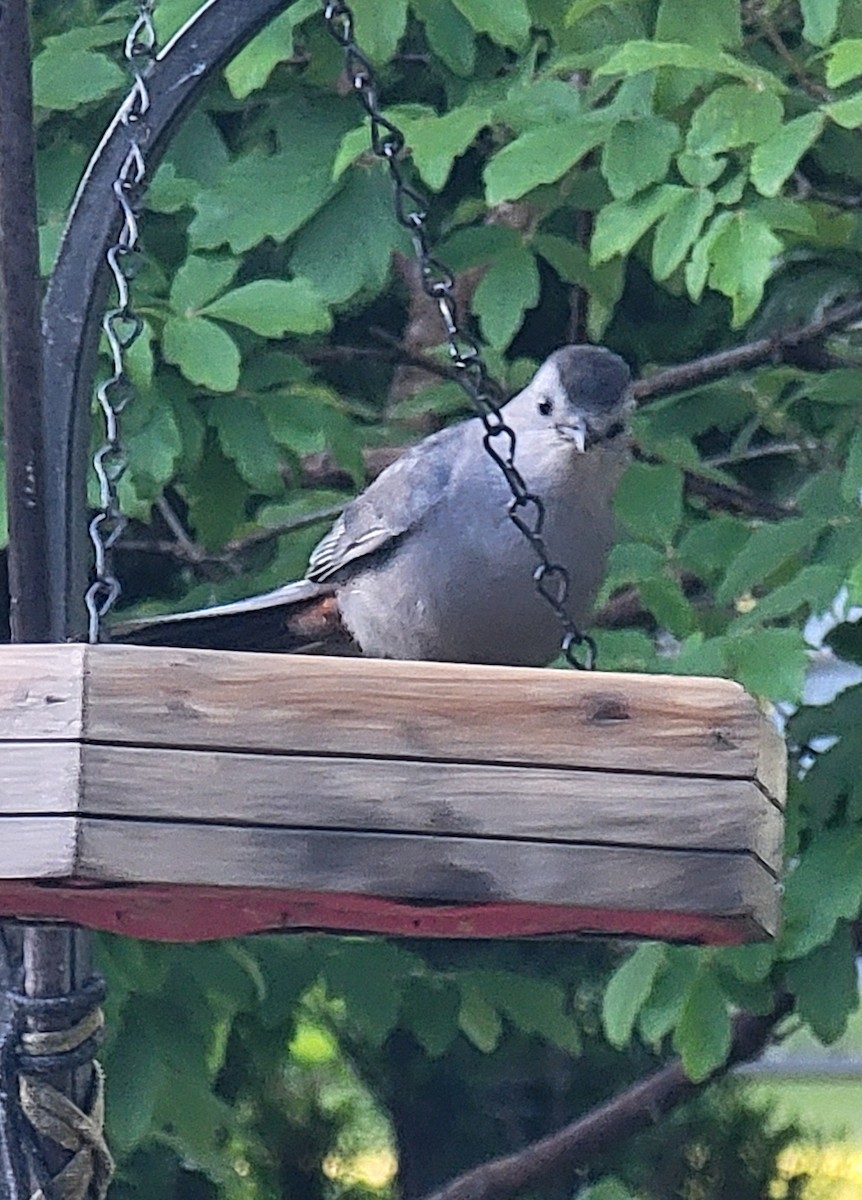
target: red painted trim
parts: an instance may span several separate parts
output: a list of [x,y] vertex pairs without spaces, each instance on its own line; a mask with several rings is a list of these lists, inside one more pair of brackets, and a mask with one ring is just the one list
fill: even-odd
[[408,937],[491,939],[583,934],[618,935],[719,945],[735,945],[763,936],[750,918],[535,905],[504,903],[480,905],[422,905],[366,896],[185,885],[123,885],[108,887],[80,882],[6,881],[0,883],[0,916],[24,919],[56,919],[141,939],[177,942],[197,942],[268,931],[309,931],[377,934]]

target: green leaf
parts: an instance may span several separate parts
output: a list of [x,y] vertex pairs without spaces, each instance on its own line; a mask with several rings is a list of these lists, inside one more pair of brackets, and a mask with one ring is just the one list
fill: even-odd
[[783,243],[762,220],[743,210],[732,214],[730,220],[719,229],[709,244],[708,254],[711,265],[708,278],[711,287],[729,297],[733,308],[733,327],[738,328],[748,320],[760,304],[765,284],[775,268],[777,257],[783,248]]
[[516,239],[500,254],[496,256],[475,291],[472,304],[473,310],[479,318],[483,335],[491,345],[501,350],[506,349],[523,322],[524,313],[538,304],[540,293],[540,279],[534,255],[520,239]]
[[800,6],[804,20],[803,29],[803,35],[806,40],[813,45],[820,46],[826,45],[832,37],[837,23],[841,0],[800,0]]
[[677,580],[666,576],[660,576],[642,580],[639,586],[639,593],[646,609],[654,615],[660,626],[678,637],[684,637],[693,632],[696,624],[693,608],[685,596]]
[[606,205],[599,213],[596,220],[591,243],[591,260],[594,264],[604,262],[615,256],[628,253],[648,230],[673,207],[687,190],[677,185],[662,184],[645,193],[630,200],[615,200]]
[[647,943],[638,947],[616,971],[609,981],[604,994],[602,1012],[602,1022],[607,1040],[620,1050],[629,1043],[637,1016],[652,991],[657,975],[666,962],[666,948],[660,943]]
[[659,182],[665,178],[674,152],[680,144],[680,134],[676,124],[659,117],[620,120],[614,127],[603,149],[601,165],[602,172],[614,197],[626,201],[653,183]]
[[782,123],[783,106],[779,98],[771,92],[740,84],[727,84],[710,93],[693,115],[686,140],[686,149],[692,154],[711,155],[733,148],[764,141],[773,135]]
[[684,566],[696,572],[703,578],[712,579],[720,572],[725,573],[729,562],[735,558],[749,538],[749,530],[740,520],[720,514],[691,527],[679,543],[676,551],[679,562]]
[[720,950],[720,962],[729,968],[732,973],[744,982],[755,983],[766,980],[770,973],[775,959],[774,944],[753,944]]
[[564,282],[579,285],[587,293],[589,301],[587,317],[588,332],[592,340],[599,341],[622,294],[624,283],[624,264],[622,259],[616,258],[606,263],[592,264],[585,249],[576,243],[555,235],[541,235],[533,239],[533,247],[554,269]]
[[343,303],[364,289],[374,293],[380,290],[387,279],[393,250],[402,244],[403,235],[393,213],[390,182],[380,168],[350,172],[341,191],[294,239],[290,268],[294,274],[306,278],[326,304]]
[[614,546],[611,551],[602,596],[606,600],[613,591],[629,583],[637,583],[644,579],[662,575],[666,567],[666,556],[653,547],[639,542],[622,542]]
[[190,317],[198,314],[205,304],[224,289],[232,280],[239,266],[239,261],[234,258],[193,255],[189,256],[175,274],[170,291],[170,302],[177,315]]
[[844,582],[844,571],[840,566],[824,563],[804,565],[791,580],[757,601],[756,605],[741,621],[747,623],[762,622],[797,613],[804,607],[811,613],[821,612],[829,608]]
[[368,1038],[374,1046],[380,1047],[395,1027],[406,982],[421,965],[416,956],[391,942],[363,940],[342,942],[325,964],[323,973],[330,992],[344,1000],[351,1020]]
[[677,1022],[686,998],[698,971],[699,953],[693,947],[665,947],[667,960],[657,978],[655,984],[638,1017],[638,1027],[641,1035],[646,1042],[656,1048]]
[[785,124],[773,135],[755,147],[751,162],[751,181],[763,196],[775,197],[802,157],[816,140],[823,128],[824,120],[822,113],[816,112],[803,115]]
[[245,521],[248,496],[248,486],[238,473],[232,461],[224,456],[214,430],[206,430],[203,450],[198,465],[189,473],[188,492],[192,522],[197,539],[208,549],[218,549],[233,537],[241,523]]
[[631,40],[613,53],[607,62],[595,68],[596,76],[613,75],[633,75],[663,67],[675,67],[685,70],[706,71],[733,76],[772,90],[784,90],[779,80],[770,73],[744,63],[727,53],[683,43],[664,43],[656,41]]
[[151,1020],[151,1005],[144,996],[131,996],[124,1009],[122,1027],[107,1056],[109,1074],[106,1080],[106,1091],[110,1108],[108,1126],[112,1147],[126,1155],[151,1134],[158,1097],[164,1084],[163,1043]]
[[265,337],[278,338],[288,333],[309,334],[329,331],[333,325],[329,311],[308,280],[300,278],[288,281],[271,279],[258,280],[228,292],[206,306],[203,312],[211,316],[238,324]]
[[848,129],[856,129],[862,122],[862,90],[849,97],[824,106],[823,109],[836,124]]
[[233,96],[238,99],[245,99],[253,92],[263,87],[276,67],[294,56],[294,30],[303,21],[319,11],[319,0],[296,0],[287,11],[283,12],[267,25],[225,68],[224,75]]
[[615,509],[618,516],[635,537],[663,547],[671,544],[682,519],[683,505],[683,474],[675,466],[634,463],[628,468],[620,481],[615,500]]
[[407,14],[407,0],[353,0],[352,6],[356,22],[357,42],[374,63],[382,65],[388,63],[394,56],[406,26]]
[[584,1189],[578,1189],[578,1200],[638,1200],[637,1194],[632,1191],[620,1180],[614,1176],[607,1176]]
[[465,153],[475,139],[479,131],[491,122],[491,110],[488,106],[464,104],[441,116],[433,116],[412,122],[405,130],[417,168],[427,185],[434,191],[440,191],[446,183],[455,159]]
[[171,318],[165,323],[162,339],[162,350],[167,361],[176,364],[187,379],[212,391],[224,392],[234,391],[239,383],[240,351],[233,339],[222,329],[209,320],[196,316],[191,318],[177,317]]
[[838,921],[857,919],[862,901],[862,829],[842,826],[818,834],[804,853],[798,866],[789,872],[785,885],[784,926],[779,948],[782,959],[794,959],[805,956],[817,947],[832,941]]
[[677,156],[677,166],[683,179],[694,188],[705,188],[716,182],[723,173],[727,164],[727,158],[684,151]]
[[777,570],[812,546],[822,530],[822,521],[810,518],[793,518],[774,524],[764,524],[755,529],[738,555],[728,568],[724,580],[715,595],[719,604],[727,604],[769,578]]
[[183,443],[173,408],[160,397],[142,393],[124,413],[123,432],[129,446],[131,464],[126,479],[131,483],[138,503],[134,514],[145,521],[150,517],[150,506],[161,494],[166,484],[174,478],[183,448]]
[[808,650],[801,630],[792,628],[748,629],[736,636],[730,636],[724,640],[725,656],[729,672],[751,693],[775,701],[797,702],[801,696],[808,664]]
[[284,94],[272,117],[279,150],[267,156],[256,146],[224,167],[210,185],[201,189],[194,200],[196,212],[188,231],[194,248],[214,248],[227,244],[239,254],[269,238],[280,243],[301,228],[333,195],[332,164],[344,133],[355,125],[355,112],[336,98],[301,90],[299,83],[283,88]]
[[434,53],[454,74],[464,77],[472,75],[475,67],[476,41],[473,28],[457,9],[451,0],[412,0],[411,6],[418,19],[423,22],[430,47]]
[[486,1054],[494,1051],[498,1045],[503,1032],[502,1021],[498,1012],[486,999],[480,987],[468,977],[461,982],[461,1002],[458,1015],[458,1025],[466,1037],[481,1051]]
[[841,496],[850,503],[859,501],[862,488],[862,426],[857,426],[850,443],[845,469],[841,485]]
[[834,1042],[845,1032],[849,1015],[859,1007],[859,992],[856,965],[856,947],[852,927],[843,921],[838,924],[834,935],[828,943],[818,946],[805,957],[791,963],[785,974],[787,987],[796,995],[795,1014],[809,1025],[816,1036],[826,1044]]
[[711,0],[708,4],[700,6],[693,20],[691,0],[661,0],[655,27],[655,39],[659,42],[683,42],[702,47],[716,48],[738,46],[742,41],[741,14],[738,0]]
[[522,49],[530,32],[530,18],[526,0],[506,0],[505,5],[496,0],[453,0],[455,6],[478,33],[486,33],[499,44],[514,49]]
[[242,478],[255,490],[268,495],[276,495],[284,491],[279,454],[267,424],[257,407],[251,402],[234,397],[215,397],[207,407],[207,422],[216,430],[224,455],[234,462]]
[[487,203],[492,206],[518,198],[542,184],[553,183],[572,168],[589,152],[604,140],[612,128],[613,123],[605,119],[596,119],[588,115],[556,123],[546,127],[531,129],[501,149],[488,163],[484,171]]
[[709,191],[690,189],[682,192],[658,224],[652,250],[652,270],[654,278],[660,281],[668,278],[682,262],[693,244],[699,236],[704,223],[715,209],[715,199]]
[[102,54],[75,44],[74,36],[87,30],[70,30],[67,34],[46,39],[43,49],[33,61],[33,88],[35,105],[56,111],[71,111],[82,105],[101,100],[122,87],[127,80],[121,68]]
[[674,1047],[680,1053],[686,1074],[695,1082],[702,1082],[725,1062],[731,1046],[731,1021],[727,1006],[715,979],[707,969],[702,968],[698,973],[686,997],[674,1035]]
[[408,980],[398,1024],[411,1032],[428,1057],[433,1060],[442,1056],[451,1046],[458,1033],[459,991],[454,982],[435,978],[419,977]]
[[827,53],[826,82],[830,88],[836,88],[842,86],[850,80],[862,75],[862,38],[840,40],[832,46]]

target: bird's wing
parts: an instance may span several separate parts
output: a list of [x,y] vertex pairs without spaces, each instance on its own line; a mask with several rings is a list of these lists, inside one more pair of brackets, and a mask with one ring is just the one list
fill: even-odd
[[351,564],[388,549],[417,526],[446,493],[465,434],[465,422],[444,430],[425,439],[394,462],[358,497],[347,507],[328,533],[313,550],[306,575],[309,580],[319,583],[331,578]]

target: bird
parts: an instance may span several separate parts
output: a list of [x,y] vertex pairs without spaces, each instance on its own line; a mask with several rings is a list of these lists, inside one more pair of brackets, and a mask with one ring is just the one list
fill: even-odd
[[[483,422],[475,416],[430,435],[406,451],[347,506],[311,554],[305,578],[251,598],[194,611],[122,622],[112,637],[139,644],[244,650],[354,654],[378,658],[522,666],[544,666],[559,654],[562,633],[558,616],[535,590],[536,552],[507,515],[511,493],[500,467],[485,450]],[[543,533],[550,559],[569,572],[568,609],[579,628],[588,620],[614,539],[613,495],[629,457],[630,369],[623,359],[599,345],[567,345],[548,356],[527,386],[504,405],[501,413],[515,435],[514,461],[527,486],[545,505]]]

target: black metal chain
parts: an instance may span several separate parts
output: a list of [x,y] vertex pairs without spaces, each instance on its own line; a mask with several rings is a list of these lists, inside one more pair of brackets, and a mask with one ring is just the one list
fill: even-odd
[[[406,177],[405,164],[410,160],[404,133],[380,109],[378,87],[373,65],[354,39],[354,18],[350,6],[342,0],[323,0],[323,15],[331,35],[344,50],[346,71],[359,101],[370,119],[372,152],[387,164],[394,186],[394,201],[397,220],[411,234],[424,292],[439,307],[452,363],[458,371],[458,380],[484,425],[483,447],[499,467],[513,495],[506,508],[510,519],[530,544],[540,562],[532,574],[538,594],[553,609],[563,629],[562,652],[571,666],[581,669],[594,669],[598,650],[593,639],[580,631],[566,608],[570,587],[569,571],[561,564],[551,560],[543,534],[546,509],[541,497],[530,490],[515,463],[516,436],[500,411],[505,397],[489,373],[476,338],[459,326],[452,271],[434,255],[427,228],[427,200]],[[583,661],[576,656],[575,647],[584,647]]]
[[121,586],[113,570],[112,551],[128,523],[119,503],[118,488],[129,463],[120,435],[120,416],[135,392],[125,366],[127,352],[143,331],[143,321],[131,305],[129,283],[134,274],[138,255],[138,217],[142,204],[146,178],[144,148],[146,133],[141,124],[151,104],[144,71],[155,58],[156,42],[152,13],[155,0],[137,0],[137,17],[124,43],[124,56],[134,82],[119,117],[129,134],[128,149],[113,185],[122,220],[120,233],[106,255],[116,288],[118,302],[102,319],[112,361],[113,374],[97,388],[97,396],[105,419],[105,437],[92,462],[99,484],[100,508],[88,526],[95,553],[94,580],[85,597],[89,618],[89,641],[94,644],[101,639],[103,621],[120,596]]

